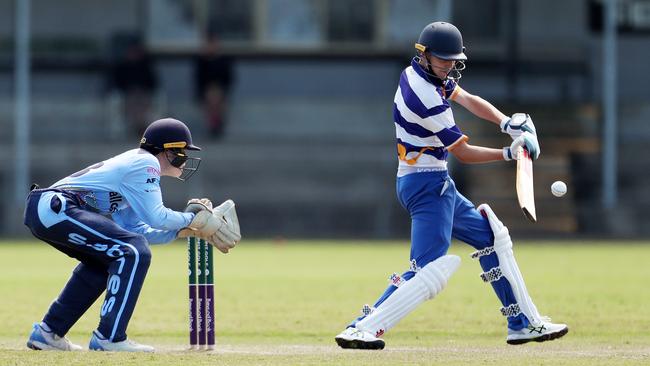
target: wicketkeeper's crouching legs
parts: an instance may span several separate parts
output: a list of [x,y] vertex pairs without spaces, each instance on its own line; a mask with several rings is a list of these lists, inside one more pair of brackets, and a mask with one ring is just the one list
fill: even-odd
[[53,303],[44,318],[44,326],[35,326],[28,344],[31,348],[42,349],[39,345],[63,337],[72,326],[85,312],[105,289],[106,297],[100,309],[100,324],[92,338],[109,347],[113,345],[128,344],[130,350],[153,351],[151,347],[125,341],[127,337],[126,329],[134,309],[151,260],[151,252],[145,237],[126,231],[106,217],[79,208],[77,198],[69,193],[55,190],[34,190],[29,194],[25,215],[25,223],[36,237],[46,242],[71,257],[78,259],[82,263],[76,268],[64,289]]
[[106,289],[107,271],[103,266],[81,263],[79,263],[72,273],[70,278],[60,294],[52,303],[43,320],[51,329],[56,334],[61,335],[65,335],[76,322],[92,305]]

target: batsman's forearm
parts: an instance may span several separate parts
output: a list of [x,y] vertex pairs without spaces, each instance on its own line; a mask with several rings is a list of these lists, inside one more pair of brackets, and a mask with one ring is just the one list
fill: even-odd
[[475,146],[467,144],[463,148],[459,149],[455,149],[451,151],[454,156],[463,163],[470,164],[485,163],[489,162],[502,161],[504,160],[503,155],[503,150],[479,146]]

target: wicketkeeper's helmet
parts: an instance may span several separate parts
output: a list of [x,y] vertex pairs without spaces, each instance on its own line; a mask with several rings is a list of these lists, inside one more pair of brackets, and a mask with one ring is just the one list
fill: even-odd
[[165,149],[180,148],[190,150],[202,150],[198,147],[193,145],[190,130],[183,122],[172,118],[167,118],[154,121],[147,127],[140,142],[140,147],[155,154]]
[[147,127],[140,142],[140,147],[155,155],[165,150],[171,151],[175,157],[169,160],[172,166],[183,169],[183,173],[179,179],[185,180],[198,170],[201,159],[187,156],[184,150],[191,150],[200,151],[200,147],[193,145],[191,134],[189,128],[181,121],[171,118],[167,118],[154,121]]

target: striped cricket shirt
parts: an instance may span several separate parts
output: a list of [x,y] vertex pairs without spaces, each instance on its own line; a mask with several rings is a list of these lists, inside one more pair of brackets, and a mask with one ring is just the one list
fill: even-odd
[[451,108],[449,103],[460,89],[454,81],[446,80],[438,85],[432,83],[417,62],[413,60],[410,66],[405,69],[400,76],[399,85],[394,98],[393,114],[396,131],[398,158],[399,162],[397,176],[399,177],[416,172],[439,171],[447,169],[447,163],[448,149],[461,142],[468,139],[456,125]]

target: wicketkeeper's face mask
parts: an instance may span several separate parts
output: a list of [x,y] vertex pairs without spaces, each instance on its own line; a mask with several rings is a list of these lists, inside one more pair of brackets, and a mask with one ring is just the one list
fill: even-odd
[[177,178],[183,181],[188,179],[198,170],[200,163],[201,159],[194,157],[189,157],[186,153],[184,149],[168,149],[166,155],[169,162],[171,166],[181,169],[182,171],[181,175]]

